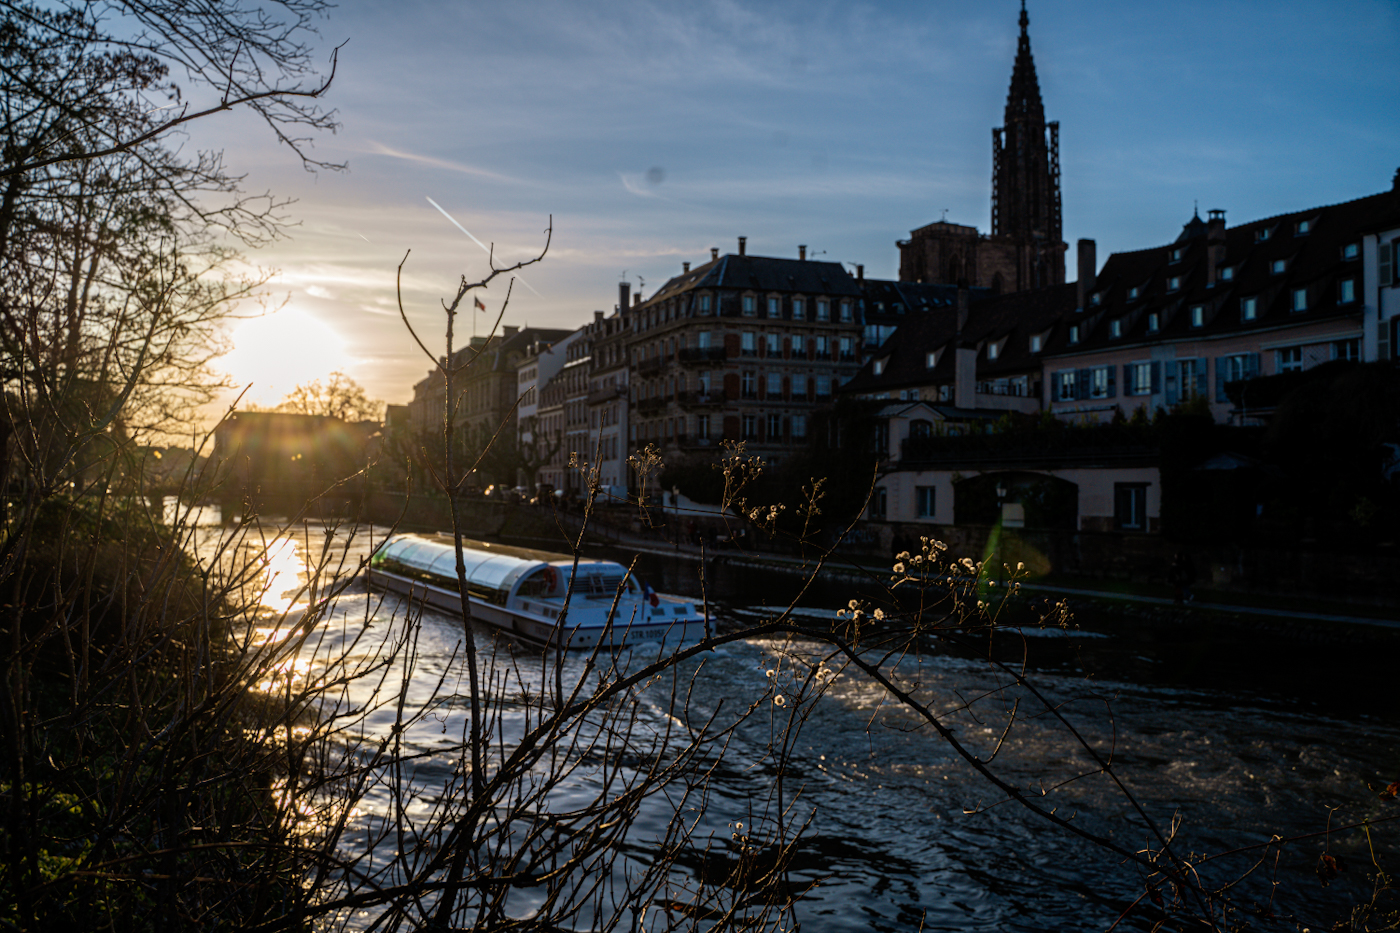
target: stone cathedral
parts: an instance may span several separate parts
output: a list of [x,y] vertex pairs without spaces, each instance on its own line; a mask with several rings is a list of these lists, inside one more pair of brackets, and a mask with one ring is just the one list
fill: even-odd
[[993,130],[993,173],[990,235],[981,235],[975,227],[939,221],[913,231],[908,240],[899,240],[901,281],[986,287],[998,292],[1018,291],[1065,283],[1065,244],[1062,240],[1058,121],[1046,121],[1028,33],[1029,17],[1023,0],[1020,18],[1020,36],[1002,126]]

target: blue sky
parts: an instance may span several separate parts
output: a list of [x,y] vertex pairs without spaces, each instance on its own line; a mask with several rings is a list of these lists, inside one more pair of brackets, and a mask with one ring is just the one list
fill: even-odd
[[[512,259],[535,249],[551,212],[556,232],[550,255],[517,289],[505,322],[571,328],[614,303],[621,273],[649,293],[682,267],[747,236],[751,253],[795,257],[798,243],[824,259],[864,264],[872,277],[897,275],[896,239],[940,216],[988,230],[992,127],[1000,125],[1018,34],[1018,2],[805,3],[696,0],[687,3],[409,2],[385,4],[351,0],[320,25],[325,49],[348,38],[329,103],[340,111],[342,130],[315,143],[320,157],[350,162],[349,172],[310,175],[244,116],[226,116],[191,131],[193,145],[222,148],[250,187],[298,199],[287,213],[301,223],[288,240],[250,255],[252,262],[281,271],[271,289],[288,310],[335,330],[341,365],[377,397],[403,403],[428,366],[399,324],[393,302],[393,269],[411,248],[405,283],[412,319],[427,332],[441,332],[437,303],[463,274],[480,276],[485,255],[426,200],[432,198],[475,235]],[[1065,237],[1096,239],[1100,256],[1170,241],[1193,210],[1225,208],[1230,224],[1383,191],[1400,165],[1400,4],[1392,0],[1166,0],[1162,3],[1030,0],[1031,38],[1048,118],[1060,120]],[[504,290],[494,287],[485,297],[494,309]],[[309,376],[288,363],[287,380]]]

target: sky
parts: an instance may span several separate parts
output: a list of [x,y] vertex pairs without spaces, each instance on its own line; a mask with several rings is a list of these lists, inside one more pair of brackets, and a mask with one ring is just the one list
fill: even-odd
[[[323,60],[342,41],[338,73],[326,102],[338,111],[340,130],[314,140],[317,158],[348,163],[348,171],[310,173],[247,114],[220,115],[191,129],[187,145],[221,149],[248,189],[293,199],[289,237],[248,254],[249,263],[276,273],[267,288],[273,315],[237,324],[227,370],[253,385],[247,398],[273,404],[296,383],[342,368],[377,398],[403,404],[431,365],[398,319],[394,274],[401,261],[408,318],[433,350],[442,345],[442,306],[462,276],[483,277],[487,255],[461,228],[511,262],[537,253],[553,217],[549,254],[517,283],[503,323],[573,329],[614,306],[621,277],[649,296],[672,275],[747,236],[749,253],[794,258],[801,243],[813,258],[865,265],[867,277],[897,276],[897,239],[938,218],[989,230],[992,128],[1001,125],[1019,30],[1017,0],[886,2],[695,0],[677,3],[346,1],[319,24]],[[1065,239],[1094,238],[1100,264],[1112,253],[1171,241],[1194,210],[1225,209],[1230,225],[1384,191],[1400,164],[1400,3],[1395,0],[1029,0],[1030,35],[1048,120],[1059,120]],[[481,294],[494,317],[506,295],[503,280]],[[458,336],[490,325],[476,312],[459,321]]]

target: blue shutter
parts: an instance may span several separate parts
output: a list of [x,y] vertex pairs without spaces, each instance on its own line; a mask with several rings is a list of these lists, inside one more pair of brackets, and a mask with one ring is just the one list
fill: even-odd
[[1174,361],[1166,364],[1170,367],[1167,372],[1165,391],[1165,405],[1169,407],[1174,406],[1180,398],[1181,392],[1180,386],[1181,380],[1180,361]]
[[1215,357],[1216,393],[1216,401],[1220,402],[1229,401],[1225,393],[1225,373],[1228,357]]
[[1162,362],[1153,362],[1151,365],[1151,390],[1153,394],[1157,394],[1161,392],[1162,372]]
[[1107,398],[1116,398],[1116,365],[1107,367],[1108,377]]
[[1392,284],[1394,263],[1393,262],[1396,251],[1396,240],[1389,243],[1378,243],[1379,265],[1379,284],[1383,286]]
[[1076,371],[1076,399],[1086,399],[1090,397],[1091,393],[1091,377],[1089,368],[1081,368]]
[[1197,358],[1197,370],[1195,380],[1195,393],[1204,397],[1207,391],[1207,376],[1208,358]]

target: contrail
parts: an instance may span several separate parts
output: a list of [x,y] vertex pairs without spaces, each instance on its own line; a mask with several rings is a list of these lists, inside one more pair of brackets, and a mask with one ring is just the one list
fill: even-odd
[[[426,197],[426,200],[454,225],[466,235],[481,248],[490,255],[491,250],[451,216],[446,210],[430,197]],[[542,297],[539,292],[529,285],[517,271],[514,276],[523,285],[538,297]]]

